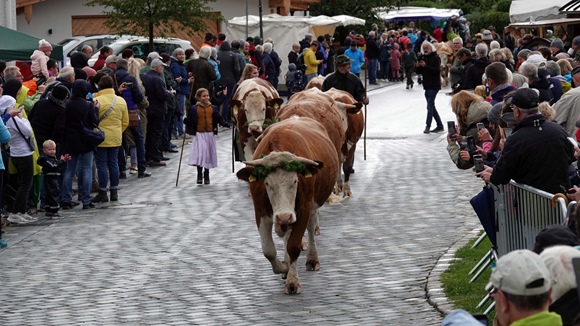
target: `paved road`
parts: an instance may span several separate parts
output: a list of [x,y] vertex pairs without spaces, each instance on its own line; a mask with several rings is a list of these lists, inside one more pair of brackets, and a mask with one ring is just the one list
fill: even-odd
[[[422,89],[406,91],[400,84],[372,91],[368,125],[367,160],[363,161],[363,145],[360,141],[351,183],[355,197],[340,205],[323,207],[320,213],[322,234],[317,238],[321,267],[319,272],[305,272],[305,252],[299,260],[302,295],[284,296],[283,282],[263,256],[246,184],[235,179],[229,158],[230,133],[221,133],[218,144],[220,167],[212,171],[212,185],[195,186],[195,169],[183,164],[179,188],[174,186],[179,156],[173,155],[168,167],[151,169],[154,175],[147,179],[130,178],[122,183],[119,203],[101,205],[101,209],[64,211],[66,218],[57,222],[41,220],[33,226],[7,228],[8,249],[0,250],[0,325],[270,325],[274,324],[405,325],[439,325],[442,317],[425,300],[426,278],[436,261],[449,247],[478,224],[466,201],[481,187],[471,173],[458,171],[448,158],[442,134],[423,135],[425,106]],[[437,103],[445,120],[453,118],[446,95],[440,94]],[[275,238],[281,255],[282,242]]]

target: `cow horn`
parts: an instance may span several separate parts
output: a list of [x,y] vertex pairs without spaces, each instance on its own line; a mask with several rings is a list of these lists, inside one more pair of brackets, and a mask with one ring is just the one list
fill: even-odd
[[247,161],[243,161],[244,164],[251,166],[263,166],[263,159],[255,159],[257,160]]
[[306,165],[318,166],[319,164],[316,162],[312,160],[302,157],[297,157],[296,160]]

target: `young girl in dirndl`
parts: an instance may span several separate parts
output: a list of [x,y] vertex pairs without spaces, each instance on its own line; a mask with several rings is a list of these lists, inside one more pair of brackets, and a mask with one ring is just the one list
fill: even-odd
[[194,136],[192,142],[188,160],[188,164],[197,167],[197,184],[202,184],[202,169],[203,171],[203,184],[210,184],[209,169],[217,167],[216,136],[218,132],[219,113],[218,108],[210,103],[210,95],[207,89],[201,88],[196,91],[195,97],[198,102],[191,107],[188,113],[187,132]]

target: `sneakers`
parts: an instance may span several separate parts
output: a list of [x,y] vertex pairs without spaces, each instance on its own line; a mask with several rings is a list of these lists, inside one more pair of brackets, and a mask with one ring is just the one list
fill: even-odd
[[430,130],[427,126],[423,132],[425,134],[430,134]]
[[64,217],[57,212],[53,213],[48,212],[44,215],[49,219],[54,220],[58,220],[64,218]]
[[30,223],[31,221],[28,220],[24,218],[24,217],[17,213],[10,213],[10,214],[7,220],[11,223],[22,225]]
[[142,172],[144,173],[139,173],[138,176],[138,178],[143,178],[150,177],[151,175],[151,173],[149,172]]
[[84,205],[83,206],[83,210],[86,209],[92,209],[96,208],[96,205],[91,202],[91,203]]
[[132,174],[136,174],[138,173],[138,169],[136,168],[131,167],[130,170],[130,172],[128,173]]
[[24,213],[19,213],[20,216],[26,220],[30,222],[36,222],[38,219],[35,217],[28,215],[30,214]]

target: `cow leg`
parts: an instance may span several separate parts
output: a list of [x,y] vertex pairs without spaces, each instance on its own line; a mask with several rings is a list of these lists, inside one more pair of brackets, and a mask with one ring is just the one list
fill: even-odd
[[287,272],[288,268],[287,264],[280,261],[276,256],[277,254],[275,245],[273,241],[272,234],[272,228],[273,222],[271,216],[263,216],[260,220],[259,230],[261,241],[262,250],[264,255],[270,262],[272,266],[274,274],[283,274]]
[[315,238],[315,233],[316,233],[315,229],[318,225],[318,207],[316,204],[312,209],[308,225],[308,239],[309,239],[307,255],[306,268],[307,271],[318,271],[320,268],[320,264],[318,259],[318,255]]
[[[292,225],[292,229],[288,232],[285,238],[286,254],[286,262],[288,265],[287,279],[285,285],[285,294],[300,294],[301,290],[296,264],[301,251],[301,243],[308,221],[308,220],[301,221],[299,220]],[[300,214],[303,218],[308,216],[308,212],[307,214]]]
[[349,181],[351,172],[354,162],[354,155],[356,148],[356,144],[354,144],[349,151],[349,155],[346,160],[343,164],[344,179],[343,192],[343,197],[348,197],[352,198],[353,196],[350,186]]
[[342,173],[339,165],[338,173],[337,174],[336,181],[334,189],[334,193],[335,195],[339,195],[343,190],[343,186]]
[[247,159],[248,161],[253,159],[253,154],[257,146],[257,144],[253,136],[249,136],[245,145],[243,149],[246,161]]

